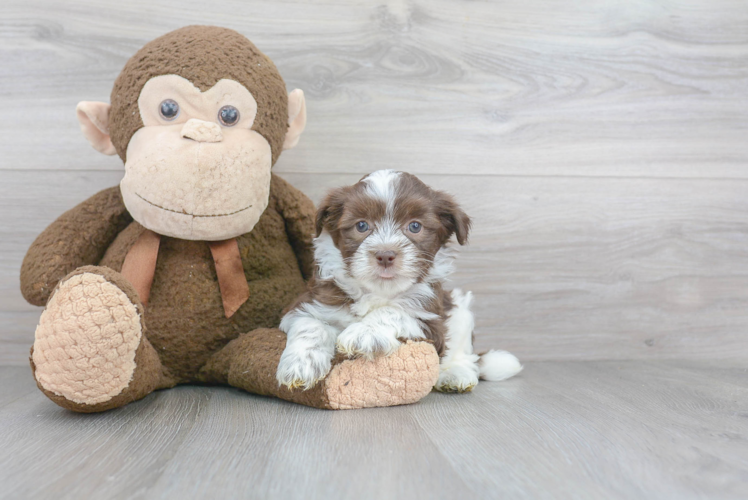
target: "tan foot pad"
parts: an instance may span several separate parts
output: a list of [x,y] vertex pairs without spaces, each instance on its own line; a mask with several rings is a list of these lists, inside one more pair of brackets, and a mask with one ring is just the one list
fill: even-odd
[[136,366],[135,357],[142,335],[141,319],[137,308],[121,289],[101,275],[87,272],[72,276],[61,282],[41,316],[36,332],[32,358],[35,366],[35,378],[44,389],[75,403],[91,405],[107,401],[123,391],[131,381]]
[[439,358],[433,346],[425,342],[408,342],[390,356],[376,358],[373,362],[362,359],[346,360],[334,367],[326,379],[326,393],[330,409],[351,409],[400,405],[417,402],[430,392],[439,375]]

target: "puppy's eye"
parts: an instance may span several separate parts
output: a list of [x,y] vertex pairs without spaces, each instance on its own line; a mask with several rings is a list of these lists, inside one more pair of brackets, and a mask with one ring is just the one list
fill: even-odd
[[360,232],[362,233],[368,231],[369,227],[368,223],[364,221],[359,221],[356,225],[356,229]]
[[161,117],[168,121],[175,119],[179,113],[179,106],[177,102],[171,99],[167,99],[162,101],[160,105],[159,110]]
[[218,113],[218,118],[221,124],[229,127],[235,125],[239,120],[240,115],[238,109],[233,106],[228,105],[221,108]]
[[415,221],[410,223],[408,227],[409,231],[413,233],[417,233],[421,231],[422,227],[421,223]]

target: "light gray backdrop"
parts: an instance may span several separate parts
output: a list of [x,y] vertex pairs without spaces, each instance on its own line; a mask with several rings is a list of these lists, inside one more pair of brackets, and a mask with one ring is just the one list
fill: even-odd
[[121,160],[94,152],[79,133],[74,107],[79,100],[108,100],[111,84],[127,59],[148,40],[186,24],[215,24],[238,29],[274,59],[290,88],[301,87],[307,94],[309,124],[297,149],[284,153],[274,170],[318,201],[328,188],[353,181],[374,169],[393,168],[413,172],[430,184],[453,192],[476,220],[470,246],[464,250],[453,283],[476,293],[478,348],[502,347],[525,359],[744,358],[748,351],[748,7],[744,1],[714,0],[547,2],[410,1],[264,2],[141,1],[2,0],[0,18],[0,364],[24,365],[40,310],[26,304],[18,291],[18,274],[23,254],[36,235],[60,213],[122,178]]

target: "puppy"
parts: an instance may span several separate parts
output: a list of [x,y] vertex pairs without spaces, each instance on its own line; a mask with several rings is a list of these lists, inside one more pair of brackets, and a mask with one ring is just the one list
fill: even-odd
[[472,293],[443,289],[444,281],[453,270],[454,250],[448,245],[452,235],[461,246],[467,242],[471,221],[448,194],[431,189],[413,175],[388,169],[370,174],[354,185],[337,189],[329,193],[317,212],[315,248],[316,272],[307,291],[283,318],[279,328],[287,334],[287,343],[277,370],[277,382],[290,388],[310,388],[328,373],[336,350],[348,355],[369,358],[394,352],[403,340],[431,340],[440,356],[440,374],[435,389],[445,392],[466,392],[471,390],[480,380],[502,380],[517,374],[522,368],[516,357],[505,351],[490,351],[480,357],[473,352],[474,317],[470,309]]

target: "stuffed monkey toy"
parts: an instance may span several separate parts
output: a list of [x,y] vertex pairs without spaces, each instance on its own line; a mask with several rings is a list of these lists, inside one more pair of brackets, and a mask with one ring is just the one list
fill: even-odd
[[284,309],[302,293],[313,272],[314,205],[307,197],[270,171],[282,151],[296,145],[306,122],[304,94],[298,89],[287,95],[285,84],[273,62],[237,31],[215,27],[190,25],[149,42],[128,61],[113,85],[111,104],[81,101],[76,112],[84,135],[96,150],[108,155],[119,154],[126,167],[120,186],[104,190],[59,217],[33,242],[21,269],[21,292],[30,303],[44,307],[31,352],[31,367],[40,390],[61,407],[80,412],[98,412],[122,406],[154,391],[186,383],[227,384],[256,394],[272,396],[317,408],[340,409],[415,403],[430,391],[438,376],[438,357],[432,345],[424,342],[404,343],[396,354],[371,360],[337,358],[330,373],[309,390],[290,389],[276,382],[276,369],[287,340],[277,327]]

